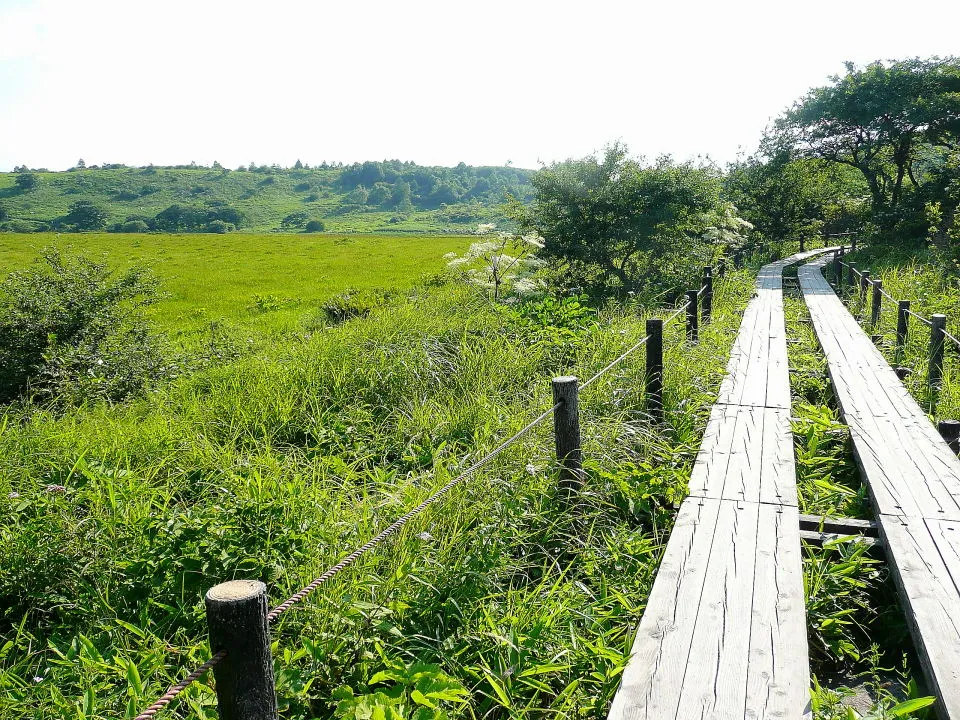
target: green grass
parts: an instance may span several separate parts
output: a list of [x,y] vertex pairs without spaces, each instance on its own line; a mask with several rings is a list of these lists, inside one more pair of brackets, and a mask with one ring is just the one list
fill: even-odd
[[[355,548],[550,404],[550,377],[571,372],[586,378],[643,336],[645,309],[611,307],[598,315],[519,311],[490,304],[473,289],[455,282],[401,291],[363,317],[311,331],[249,325],[245,331],[271,337],[239,357],[183,377],[128,405],[86,407],[59,414],[35,408],[8,409],[0,424],[0,648],[0,718],[111,718],[136,712],[207,655],[201,596],[214,583],[237,577],[263,579],[275,604]],[[671,497],[680,499],[753,281],[742,271],[717,282],[714,318],[695,347],[685,343],[678,322],[666,331],[665,427],[651,427],[643,412],[643,353],[629,359],[581,394],[587,484],[573,507],[557,495],[549,425],[527,436],[393,540],[330,583],[274,627],[278,691],[283,718],[350,717],[349,699],[332,700],[339,687],[361,697],[403,686],[414,663],[428,663],[430,677],[464,687],[467,703],[445,703],[454,717],[606,717],[675,512]],[[214,717],[210,677],[190,689],[164,717]],[[251,289],[225,291],[246,301]],[[184,273],[204,273],[183,259]]]
[[29,265],[46,246],[105,258],[114,268],[146,263],[161,279],[166,297],[150,311],[153,319],[166,331],[190,336],[216,322],[256,329],[258,334],[302,328],[304,318],[317,315],[324,300],[347,290],[404,289],[425,277],[445,271],[444,253],[461,252],[470,244],[470,237],[398,235],[350,236],[327,234],[261,234],[233,233],[224,235],[168,234],[0,234],[0,267],[7,271]]

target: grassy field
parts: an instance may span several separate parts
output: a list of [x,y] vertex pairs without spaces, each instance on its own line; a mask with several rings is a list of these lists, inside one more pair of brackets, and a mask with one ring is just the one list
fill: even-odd
[[[201,596],[213,584],[236,577],[263,579],[275,604],[381,529],[549,405],[551,376],[573,372],[587,378],[642,336],[647,309],[631,306],[592,310],[571,299],[496,306],[456,280],[409,287],[429,261],[405,263],[407,288],[378,303],[367,316],[306,330],[310,314],[299,309],[278,325],[264,311],[243,319],[255,287],[234,288],[238,275],[279,296],[322,298],[324,292],[290,271],[242,271],[206,246],[207,236],[166,239],[186,253],[133,246],[110,250],[119,261],[158,256],[161,275],[205,282],[211,293],[170,298],[158,315],[171,328],[199,307],[244,321],[241,335],[270,340],[157,388],[138,401],[55,412],[34,407],[6,409],[0,431],[0,718],[113,718],[132,715],[207,656]],[[445,711],[456,717],[605,717],[702,433],[753,279],[740,271],[717,283],[714,317],[695,346],[685,343],[679,323],[669,326],[666,339],[666,426],[653,428],[644,414],[642,354],[623,364],[583,393],[580,404],[589,481],[575,508],[558,495],[549,426],[541,426],[380,550],[334,581],[275,626],[278,691],[283,718],[360,718],[374,706],[412,716],[416,671],[452,690]],[[186,692],[164,717],[214,718],[215,702],[209,677]],[[416,239],[433,259],[465,239]],[[10,265],[28,261],[32,251],[23,240],[5,250]],[[113,237],[82,236],[90,247],[106,248]],[[279,251],[273,262],[302,264]],[[377,240],[382,258],[395,241]],[[363,239],[336,248],[362,250]]]
[[329,234],[112,234],[0,233],[0,269],[7,271],[28,265],[47,246],[104,259],[117,269],[136,264],[149,265],[161,279],[166,297],[150,311],[152,318],[166,331],[187,337],[205,330],[213,321],[257,330],[257,334],[302,328],[304,318],[317,313],[322,302],[349,289],[368,290],[394,290],[410,286],[422,278],[445,271],[444,253],[461,252],[469,245],[470,237],[398,235],[349,236]]

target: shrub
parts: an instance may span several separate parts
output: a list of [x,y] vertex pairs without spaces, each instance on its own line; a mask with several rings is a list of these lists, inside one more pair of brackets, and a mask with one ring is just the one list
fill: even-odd
[[309,217],[306,212],[299,211],[290,214],[283,218],[281,222],[281,227],[286,228],[302,228],[307,224]]
[[368,315],[376,308],[386,304],[393,294],[380,290],[365,290],[349,289],[343,293],[333,296],[323,304],[322,311],[327,321],[335,323],[343,322],[356,317],[363,317]]
[[325,229],[325,224],[320,220],[315,219],[308,221],[305,227],[305,232],[311,233],[314,232],[323,232]]
[[121,224],[120,228],[123,233],[143,233],[149,231],[149,226],[144,220],[131,220]]
[[128,191],[122,191],[117,193],[113,198],[117,201],[133,201],[138,199],[140,195],[136,193]]
[[8,402],[19,398],[53,400],[63,404],[90,399],[120,400],[142,391],[150,381],[164,374],[163,356],[158,338],[150,332],[141,310],[157,298],[157,282],[144,268],[132,268],[116,276],[105,264],[82,257],[66,260],[57,250],[47,249],[30,268],[10,273],[0,284],[0,401]]
[[222,220],[217,219],[210,222],[205,226],[205,232],[220,234],[224,234],[233,229],[233,225]]

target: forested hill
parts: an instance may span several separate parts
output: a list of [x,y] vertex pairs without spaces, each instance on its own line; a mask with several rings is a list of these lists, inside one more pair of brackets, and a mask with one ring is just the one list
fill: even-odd
[[478,223],[503,222],[500,207],[508,195],[527,201],[533,191],[529,181],[532,171],[509,167],[428,167],[394,160],[346,165],[296,166],[292,168],[252,165],[232,170],[220,166],[128,167],[120,165],[86,166],[81,162],[69,171],[55,172],[18,166],[13,173],[0,173],[0,231],[88,230],[198,232],[224,232],[234,229],[265,231],[325,230],[338,232],[399,231],[455,232],[473,230]]

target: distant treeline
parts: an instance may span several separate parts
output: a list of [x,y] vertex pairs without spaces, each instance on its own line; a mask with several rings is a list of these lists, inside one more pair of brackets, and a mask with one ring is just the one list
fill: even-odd
[[232,171],[215,162],[212,166],[191,165],[128,167],[114,162],[95,167],[81,160],[65,173],[19,166],[10,174],[0,174],[0,229],[21,232],[52,230],[68,231],[109,230],[128,232],[164,231],[223,232],[237,228],[289,230],[323,229],[330,221],[360,214],[385,214],[375,220],[396,226],[427,213],[432,223],[468,226],[497,219],[500,205],[510,198],[526,203],[532,195],[531,171],[510,167],[469,166],[462,162],[455,167],[430,167],[397,160],[370,161],[348,165],[323,163],[312,168],[298,161],[293,168],[253,164]]

